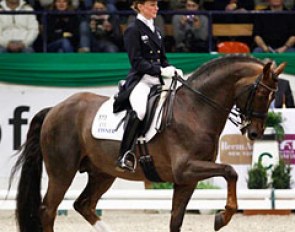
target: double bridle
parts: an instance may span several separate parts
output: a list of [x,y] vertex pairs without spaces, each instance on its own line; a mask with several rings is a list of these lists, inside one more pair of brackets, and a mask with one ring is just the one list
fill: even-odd
[[[229,114],[229,120],[241,130],[245,129],[251,122],[252,118],[258,118],[265,119],[267,116],[267,112],[260,112],[256,111],[253,107],[254,100],[259,86],[263,87],[269,91],[269,95],[275,93],[279,88],[273,88],[269,86],[262,82],[263,74],[260,74],[256,79],[256,81],[252,84],[251,84],[235,98],[235,102],[237,102],[237,99],[242,95],[248,92],[247,100],[243,108],[238,108],[236,107],[232,109],[222,106],[201,92],[195,89],[188,85],[187,81],[176,74],[173,78],[172,85],[176,86],[176,82],[178,81],[184,86],[194,93],[201,97],[207,103],[214,108],[222,111]],[[273,76],[276,74],[272,74]]]

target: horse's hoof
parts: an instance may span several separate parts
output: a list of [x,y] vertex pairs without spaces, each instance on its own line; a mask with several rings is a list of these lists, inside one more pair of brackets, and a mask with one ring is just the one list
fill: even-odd
[[214,230],[217,231],[221,229],[219,228],[222,228],[225,224],[224,220],[223,213],[219,213],[215,215],[215,217]]

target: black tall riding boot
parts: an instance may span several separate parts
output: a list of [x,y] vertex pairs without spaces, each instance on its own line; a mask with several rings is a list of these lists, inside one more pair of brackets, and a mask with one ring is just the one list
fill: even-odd
[[134,146],[136,142],[138,135],[138,129],[141,121],[139,119],[135,111],[132,111],[129,115],[128,121],[126,126],[121,144],[117,166],[121,171],[125,171],[126,170],[132,172],[136,171],[135,170],[136,164],[136,157],[134,152],[133,151]]

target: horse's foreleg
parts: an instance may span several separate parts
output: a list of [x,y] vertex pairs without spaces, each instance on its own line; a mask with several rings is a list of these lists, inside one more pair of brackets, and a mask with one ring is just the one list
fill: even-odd
[[174,187],[173,199],[172,204],[172,208],[170,224],[170,232],[179,232],[182,225],[183,220],[185,211],[188,203],[194,191],[196,184],[190,185],[179,185],[175,184]]
[[174,174],[176,183],[189,183],[193,180],[197,181],[213,177],[221,176],[224,177],[228,184],[227,199],[226,206],[224,211],[216,215],[215,220],[215,227],[214,225],[215,230],[219,230],[223,226],[227,225],[233,215],[237,210],[236,184],[237,180],[237,174],[235,170],[231,166],[224,164],[217,164],[212,162],[202,161],[189,161],[187,164],[182,166],[181,168],[175,169],[176,170]]
[[214,229],[217,231],[224,226],[227,225],[233,215],[237,210],[238,206],[237,206],[236,185],[237,179],[238,177],[236,172],[231,166],[227,166],[226,168],[225,166],[225,174],[224,178],[226,179],[227,183],[227,200],[226,204],[225,211],[221,212],[215,216],[215,222]]
[[75,210],[79,212],[94,228],[98,232],[110,232],[110,230],[106,224],[101,221],[100,217],[97,216],[96,211],[96,206],[98,201],[105,192],[110,188],[116,178],[102,173],[92,172],[87,175],[89,175],[89,179],[87,184],[85,188],[77,200],[75,201],[74,206]]

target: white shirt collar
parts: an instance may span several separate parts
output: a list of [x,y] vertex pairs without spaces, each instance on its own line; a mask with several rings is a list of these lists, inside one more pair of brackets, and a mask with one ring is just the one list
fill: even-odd
[[143,15],[139,13],[138,15],[137,13],[137,19],[138,19],[144,23],[145,25],[149,27],[152,32],[155,32],[154,20],[152,19],[146,19]]

